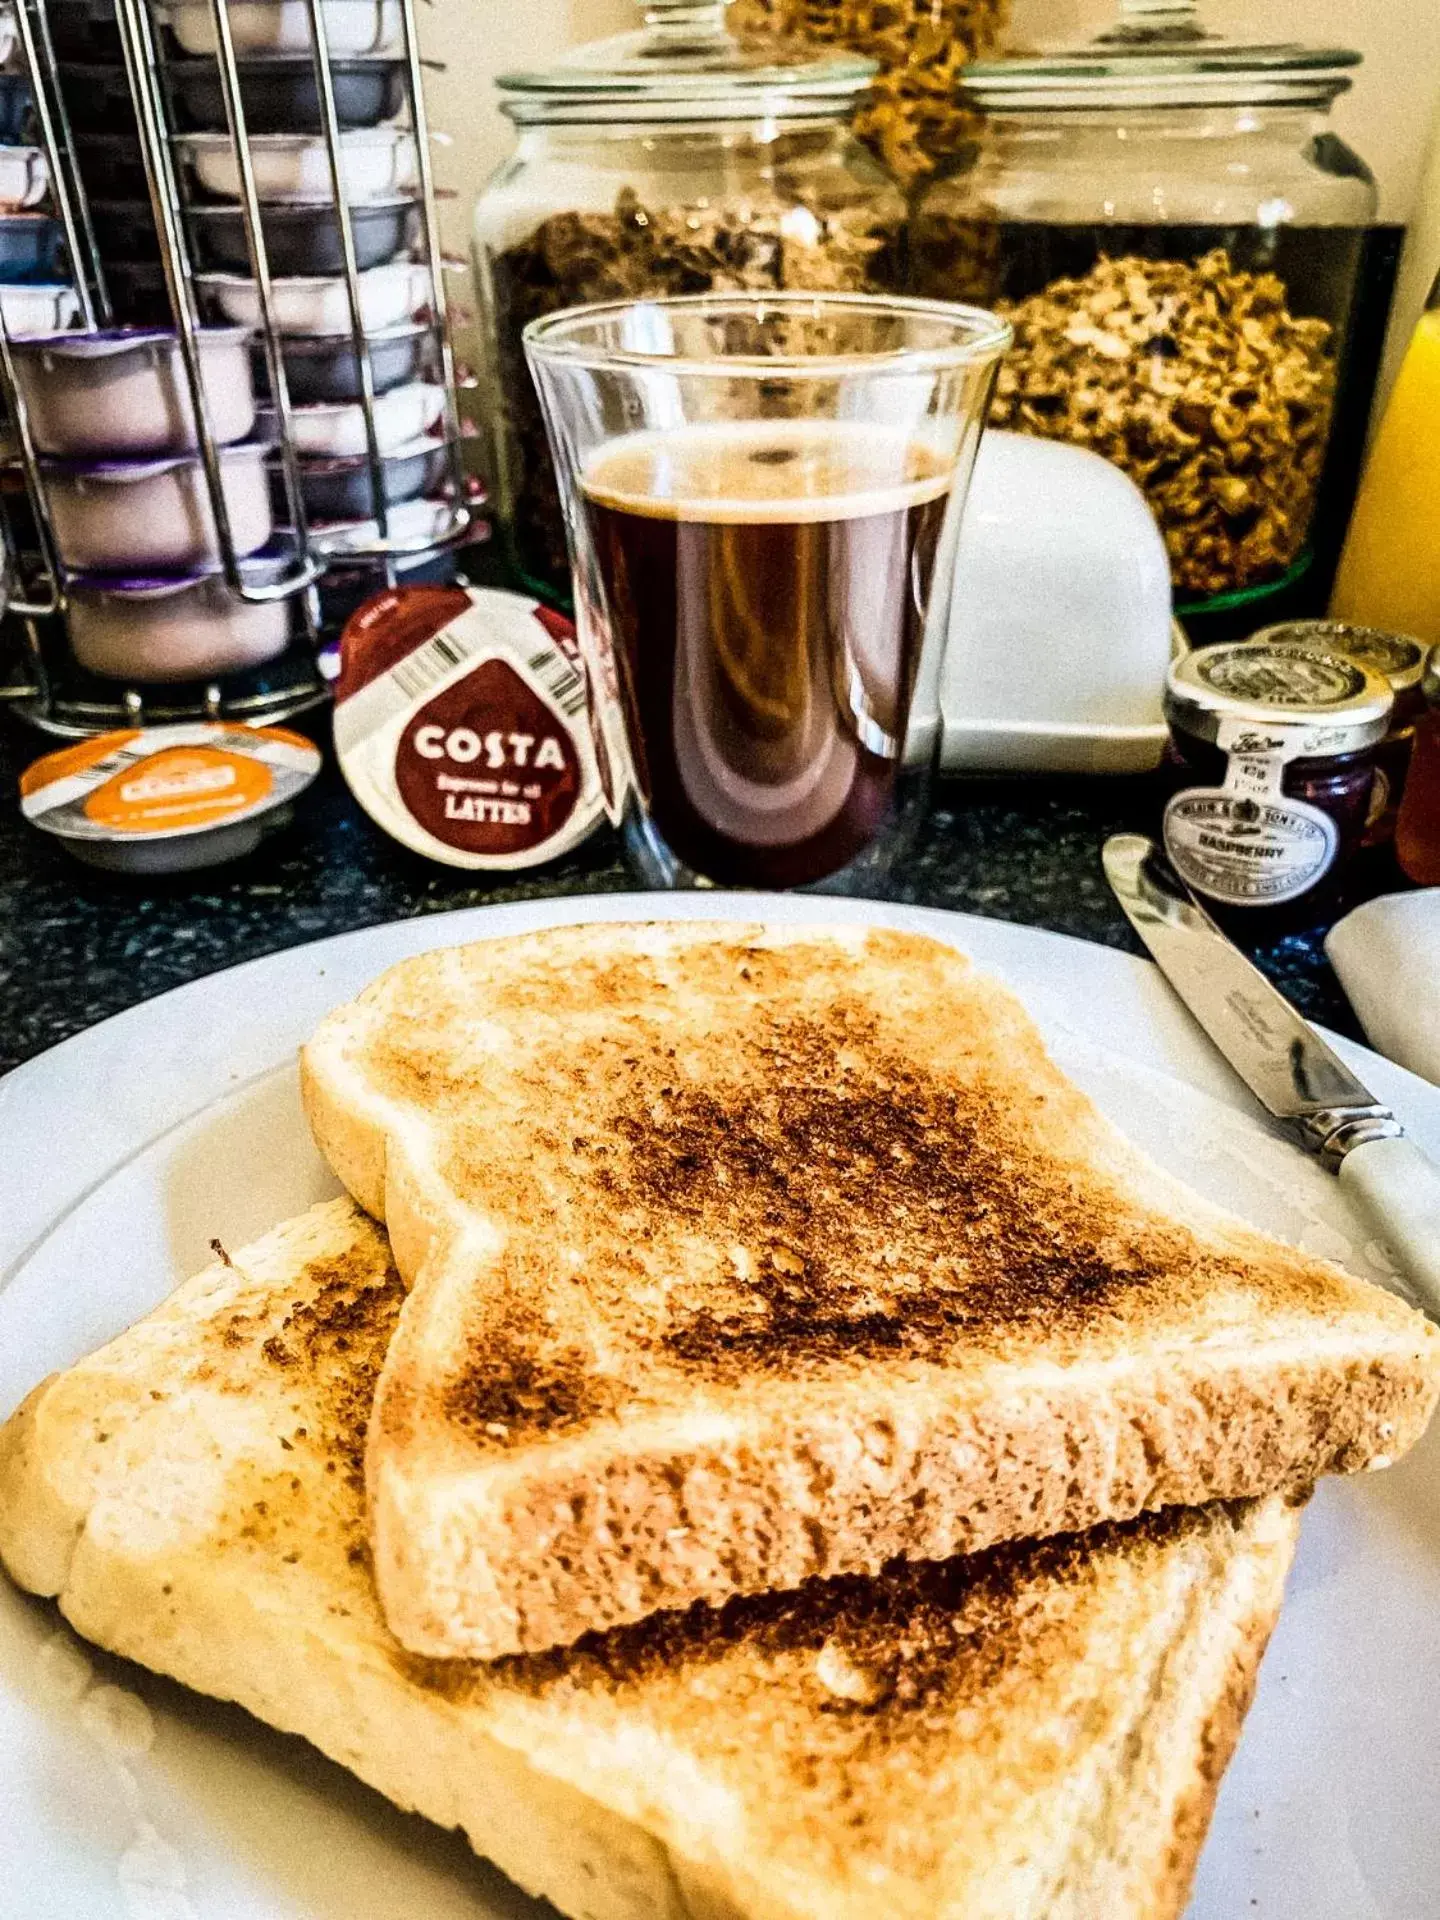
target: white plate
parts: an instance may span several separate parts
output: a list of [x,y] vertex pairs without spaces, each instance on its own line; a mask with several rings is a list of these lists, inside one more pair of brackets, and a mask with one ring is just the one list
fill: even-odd
[[[1263,1226],[1377,1275],[1381,1270],[1331,1180],[1261,1124],[1145,962],[1034,930],[941,913],[787,897],[624,895],[532,903],[417,919],[291,950],[195,983],[83,1034],[0,1081],[0,1413],[49,1369],[67,1364],[143,1312],[204,1259],[212,1235],[234,1244],[335,1188],[303,1130],[293,1053],[321,1014],[397,958],[428,947],[570,921],[654,916],[897,923],[953,940],[1020,989],[1064,1065],[1156,1159]],[[399,1815],[304,1746],[126,1665],[82,1650],[53,1612],[0,1587],[0,1912],[37,1920],[534,1920],[544,1915],[449,1837]],[[1393,1473],[1323,1486],[1310,1509],[1284,1615],[1201,1864],[1191,1920],[1423,1920],[1440,1913],[1440,1852],[1433,1840],[1440,1776],[1440,1435]],[[1341,1049],[1440,1153],[1440,1092],[1348,1044]]]

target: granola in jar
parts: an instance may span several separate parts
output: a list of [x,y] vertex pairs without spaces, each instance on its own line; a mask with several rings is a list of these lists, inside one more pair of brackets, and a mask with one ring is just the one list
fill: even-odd
[[1119,465],[1145,491],[1166,542],[1179,595],[1201,599],[1270,579],[1293,564],[1305,545],[1325,460],[1336,387],[1335,331],[1327,320],[1292,314],[1279,276],[1237,271],[1219,248],[1193,262],[1103,257],[1083,279],[1059,279],[1026,300],[996,303],[1015,328],[1015,346],[1000,374],[991,424],[1082,445]]

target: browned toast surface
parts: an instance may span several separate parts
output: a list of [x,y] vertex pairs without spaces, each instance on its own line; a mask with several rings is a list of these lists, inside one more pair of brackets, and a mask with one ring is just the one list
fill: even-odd
[[1419,1434],[1440,1386],[1440,1338],[1399,1301],[1221,1215],[1137,1154],[1053,1064],[1020,1004],[951,949],[919,935],[689,925],[575,928],[432,954],[404,963],[326,1023],[304,1056],[307,1101],[319,1143],[359,1201],[388,1221],[402,1273],[416,1285],[383,1372],[369,1453],[377,1574],[392,1628],[416,1652],[487,1655],[552,1644],[668,1606],[878,1566],[899,1553],[931,1558],[1173,1504],[1252,1495],[1395,1457]]
[[38,1389],[0,1435],[0,1558],[24,1585],[53,1594],[81,1634],[309,1739],[403,1805],[464,1829],[517,1880],[582,1920],[1098,1920],[1166,1920],[1179,1910],[1279,1600],[1298,1517],[1283,1501],[1185,1511],[937,1566],[911,1566],[653,1618],[567,1650],[482,1665],[417,1659],[386,1633],[370,1580],[360,1464],[369,1397],[404,1297],[382,1234],[346,1202],[330,1202],[195,1278],[127,1335]]

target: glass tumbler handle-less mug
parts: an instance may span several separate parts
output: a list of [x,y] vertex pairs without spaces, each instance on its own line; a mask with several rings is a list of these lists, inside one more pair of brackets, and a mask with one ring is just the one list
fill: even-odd
[[938,688],[960,516],[990,393],[1010,329],[994,315],[945,303],[844,294],[730,295],[617,302],[566,311],[531,324],[524,337],[562,488],[581,637],[631,862],[647,884],[794,887],[877,894],[890,890],[928,796],[940,735]]

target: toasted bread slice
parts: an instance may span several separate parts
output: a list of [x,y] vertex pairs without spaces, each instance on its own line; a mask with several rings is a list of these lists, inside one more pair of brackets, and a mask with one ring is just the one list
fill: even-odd
[[1253,1496],[1392,1459],[1416,1440],[1440,1390],[1440,1335],[1400,1301],[1221,1215],[1136,1153],[1052,1063],[1020,1003],[946,945],[901,933],[673,925],[575,928],[434,953],[401,964],[325,1022],[302,1058],[308,1108],[319,1145],[360,1204],[387,1221],[402,1277],[415,1283],[380,1381],[368,1466],[377,1583],[391,1629],[413,1652],[484,1657],[556,1644],[669,1607],[879,1567],[897,1555],[935,1559],[1172,1505]]
[[382,1234],[344,1200],[321,1207],[191,1281],[131,1332],[37,1389],[0,1435],[0,1556],[23,1586],[52,1595],[80,1634],[306,1738],[401,1805],[457,1827],[522,1885],[583,1920],[1144,1920],[1177,1915],[1281,1596],[1298,1514],[1282,1501],[1180,1512],[979,1557],[656,1617],[567,1651],[480,1665],[413,1658],[386,1633],[367,1568],[361,1459],[368,1400],[403,1297]]

